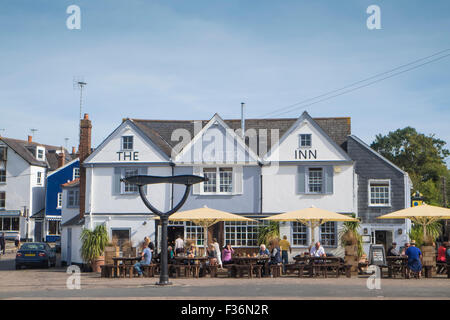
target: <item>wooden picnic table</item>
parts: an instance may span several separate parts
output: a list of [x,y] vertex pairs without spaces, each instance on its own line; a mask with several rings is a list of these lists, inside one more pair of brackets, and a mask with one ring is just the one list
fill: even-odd
[[399,272],[405,279],[406,277],[407,269],[408,257],[406,256],[387,256],[386,259],[388,271],[388,277],[390,278],[395,277]]
[[[181,256],[175,256],[174,260],[178,266],[186,265],[189,271],[193,270],[195,274],[193,274],[196,278],[200,278],[199,277],[200,266],[206,267],[206,262],[210,259],[206,256],[197,256],[193,257]],[[177,269],[177,275],[179,275],[179,269]]]
[[244,271],[246,271],[249,277],[253,279],[253,273],[254,271],[257,277],[262,277],[262,268],[264,267],[267,273],[269,269],[268,268],[270,257],[266,256],[246,257],[233,256],[232,259],[232,276],[235,276],[239,274],[240,277],[242,277]]
[[[140,261],[143,258],[140,256],[138,257],[113,257],[112,259],[114,263],[114,277],[118,277],[119,275],[120,262],[122,262],[122,265],[127,267],[129,272],[130,278],[133,272],[131,268],[134,266],[134,262]],[[128,270],[124,269],[125,273]]]
[[344,265],[342,258],[333,256],[334,257],[315,257],[306,255],[304,256],[295,256],[294,259],[298,265],[302,265],[304,267],[298,270],[301,272],[304,270],[309,270],[309,276],[312,277],[317,276],[321,271],[324,277],[328,277],[327,270],[331,269],[336,272],[337,278],[340,274],[340,270]]

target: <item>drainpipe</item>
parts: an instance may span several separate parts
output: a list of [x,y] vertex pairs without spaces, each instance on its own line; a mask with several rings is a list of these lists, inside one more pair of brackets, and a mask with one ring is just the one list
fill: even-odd
[[263,212],[263,183],[262,166],[263,166],[262,163],[259,163],[260,171],[261,171],[260,178],[260,214],[264,213]]
[[245,103],[242,102],[241,105],[241,135],[242,139],[245,139],[245,124],[244,113],[244,109]]

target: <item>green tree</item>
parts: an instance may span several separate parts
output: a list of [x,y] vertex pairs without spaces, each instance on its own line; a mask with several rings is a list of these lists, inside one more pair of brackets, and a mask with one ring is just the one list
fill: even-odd
[[427,135],[417,132],[413,127],[407,127],[389,133],[385,135],[378,134],[370,147],[375,150],[392,162],[407,172],[410,176],[415,190],[419,190],[424,196],[426,202],[433,204],[442,205],[441,183],[440,178],[443,176],[449,176],[449,172],[444,159],[450,155],[450,151],[445,148],[446,142],[435,137],[435,135]]

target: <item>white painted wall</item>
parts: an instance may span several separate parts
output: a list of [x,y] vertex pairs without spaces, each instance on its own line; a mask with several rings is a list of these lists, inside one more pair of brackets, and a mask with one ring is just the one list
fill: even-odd
[[133,136],[134,144],[133,152],[137,152],[138,158],[138,162],[166,162],[167,158],[162,155],[155,147],[155,146],[146,139],[138,130],[134,130],[133,126],[127,122],[123,122],[112,135],[105,140],[93,154],[84,163],[126,163],[135,162],[137,161],[127,159],[125,160],[119,160],[118,152],[122,151],[121,138],[123,136]]
[[[138,193],[130,195],[124,194],[120,195],[114,194],[114,167],[99,167],[87,168],[86,197],[86,206],[87,210],[95,215],[95,213],[146,213],[150,211],[143,203]],[[170,196],[171,188],[169,184],[156,184],[147,186],[147,194],[148,198],[155,207],[161,210],[168,211],[170,208]],[[171,176],[171,166],[156,166],[148,167],[146,174],[160,176]]]
[[353,165],[339,165],[341,172],[334,172],[333,181],[333,194],[297,194],[297,166],[293,165],[282,165],[278,166],[265,166],[262,168],[263,182],[263,212],[272,213],[280,213],[310,207],[313,205],[320,208],[336,212],[349,213],[354,212],[353,186],[354,180],[353,178],[354,174]]
[[[44,208],[45,204],[45,184],[46,168],[36,166],[32,166],[16,153],[15,151],[8,147],[6,167],[6,183],[0,185],[0,191],[6,191],[6,210],[19,210],[23,212],[25,206],[27,207],[30,216]],[[27,234],[27,225],[28,227],[28,237],[34,240],[34,219],[29,219],[28,225],[25,218],[21,218],[20,221],[21,238],[25,238]],[[41,184],[37,185],[37,172],[41,172]],[[0,145],[6,145],[0,141]]]

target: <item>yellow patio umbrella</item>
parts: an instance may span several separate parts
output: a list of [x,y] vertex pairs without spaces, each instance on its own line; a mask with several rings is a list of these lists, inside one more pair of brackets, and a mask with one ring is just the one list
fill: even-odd
[[[206,206],[202,208],[177,212],[169,216],[169,221],[190,221],[199,226],[204,227],[204,240],[205,254],[206,256],[207,238],[207,229],[211,226],[218,222],[223,221],[255,221],[255,220],[234,214],[210,208]],[[155,219],[159,219],[158,217]]]
[[322,209],[311,206],[312,207],[299,210],[292,211],[264,218],[261,220],[269,220],[282,222],[285,221],[292,221],[301,223],[307,226],[311,227],[312,233],[312,243],[314,243],[314,229],[324,223],[331,221],[353,221],[357,222],[358,220],[352,217],[345,215]]
[[424,240],[426,237],[426,226],[438,220],[445,219],[450,219],[450,209],[445,208],[426,204],[399,210],[379,217],[376,219],[409,219],[418,224],[423,225],[423,230]]

